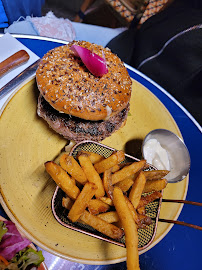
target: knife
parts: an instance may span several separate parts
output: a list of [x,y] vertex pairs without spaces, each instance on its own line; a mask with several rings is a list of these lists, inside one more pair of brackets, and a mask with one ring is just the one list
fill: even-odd
[[0,99],[2,98],[9,93],[16,87],[21,84],[24,80],[30,77],[35,74],[36,71],[38,67],[40,60],[39,58],[37,61],[36,61],[31,65],[24,70],[10,81],[6,84],[0,89]]

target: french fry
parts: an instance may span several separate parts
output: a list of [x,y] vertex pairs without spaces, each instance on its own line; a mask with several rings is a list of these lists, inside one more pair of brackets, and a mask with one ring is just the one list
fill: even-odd
[[126,203],[131,212],[132,215],[134,220],[136,223],[137,225],[139,221],[137,212],[136,211],[136,210],[131,202],[128,198],[129,197],[125,196]]
[[52,161],[49,161],[45,163],[45,166],[46,170],[59,187],[71,198],[75,200],[78,196],[80,192],[79,188],[73,183],[70,177],[66,172],[64,169],[63,169],[58,165]]
[[106,192],[108,197],[112,199],[113,199],[113,191],[114,187],[112,185],[112,176],[111,169],[107,169],[109,170],[104,171],[103,176],[103,182],[104,188]]
[[87,182],[87,178],[85,174],[80,166],[76,160],[75,160],[73,156],[70,156],[65,153],[60,157],[60,164],[62,168],[66,171],[74,178],[79,182],[79,183],[84,184]]
[[103,184],[101,179],[99,175],[95,169],[90,159],[87,154],[83,153],[80,153],[78,157],[80,164],[89,182],[90,182],[94,183],[97,187],[97,189],[95,193],[96,198],[103,197],[105,194],[105,192]]
[[97,216],[98,217],[102,219],[103,220],[104,220],[109,223],[114,223],[119,221],[119,217],[116,211],[109,211],[111,212],[102,213]]
[[102,173],[107,170],[111,168],[121,162],[125,159],[125,155],[123,151],[117,151],[112,154],[112,155],[105,159],[95,164],[94,166],[96,170],[99,174]]
[[113,202],[112,199],[111,199],[108,197],[103,196],[105,197],[100,197],[99,200],[100,200],[111,206],[113,206]]
[[152,220],[151,218],[147,216],[142,214],[138,214],[138,220],[139,220],[138,224],[138,228],[143,229],[144,229],[148,226],[152,224]]
[[144,166],[146,162],[145,160],[140,160],[142,161],[132,163],[131,165],[123,167],[122,169],[117,172],[115,172],[112,176],[112,183],[113,185],[136,173],[141,170]]
[[114,225],[107,222],[98,217],[91,214],[87,211],[85,210],[83,215],[81,215],[80,220],[86,224],[90,225],[92,227],[98,231],[111,238],[114,239],[120,240],[124,234],[123,230],[119,228]]
[[144,196],[142,196],[138,205],[137,208],[145,207],[147,204],[153,201],[162,197],[162,196],[161,192],[157,191],[154,191],[154,192],[148,195]]
[[136,210],[138,211],[136,211],[134,207],[128,198],[128,197],[125,196],[126,201],[127,205],[131,212],[133,216],[133,218],[136,223],[139,229],[140,228],[146,228],[146,226],[150,225],[152,222],[151,218],[145,215],[145,209],[143,206],[142,211],[144,212],[140,213],[139,214],[138,210],[142,209],[140,208]]
[[105,159],[104,156],[101,155],[97,153],[85,151],[86,150],[83,150],[79,152],[78,155],[82,152],[83,153],[87,154],[90,159],[92,163],[93,164],[94,164],[101,161],[101,160]]
[[84,212],[90,201],[94,195],[96,190],[97,190],[97,186],[93,183],[87,182],[84,186],[76,200],[73,205],[69,212],[68,217],[72,222],[76,222]]
[[70,210],[74,202],[73,200],[68,197],[63,197],[62,200],[62,206],[67,209]]
[[127,178],[121,181],[114,185],[120,188],[123,192],[127,192],[133,184],[134,182],[134,180],[130,177]]
[[160,191],[164,189],[167,185],[167,180],[163,178],[163,179],[158,180],[146,181],[145,186],[143,192],[144,193],[145,193],[153,191]]
[[103,213],[109,210],[110,206],[104,202],[98,199],[91,199],[88,205],[88,209],[90,213],[94,215],[99,215],[97,214]]
[[74,182],[72,183],[76,185],[76,180],[72,177],[70,177],[72,182]]
[[170,172],[167,170],[153,170],[149,171],[144,171],[145,176],[147,180],[158,180],[163,178]]
[[118,171],[119,169],[120,171],[121,166],[122,168],[121,164],[117,164],[115,165],[111,168],[111,172],[114,173]]
[[144,206],[140,207],[139,207],[136,209],[138,214],[145,215],[146,214],[146,210]]
[[146,181],[146,179],[144,173],[141,171],[135,180],[131,190],[129,194],[129,198],[133,205],[135,209],[136,209],[138,205],[144,188]]
[[116,210],[121,221],[124,229],[125,235],[125,241],[127,253],[127,269],[130,270],[140,270],[139,264],[138,243],[138,239],[137,226],[134,220],[130,210],[127,205],[125,198],[122,191],[119,187],[115,187],[114,189],[113,196],[113,200]]

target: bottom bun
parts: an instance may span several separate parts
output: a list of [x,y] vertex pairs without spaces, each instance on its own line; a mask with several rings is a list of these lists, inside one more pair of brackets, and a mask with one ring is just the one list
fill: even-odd
[[42,95],[40,95],[38,101],[38,106],[37,111],[38,115],[44,119],[49,125],[52,129],[64,137],[64,138],[78,142],[85,140],[101,141],[123,126],[125,124],[129,109],[129,103],[126,108],[114,116],[113,116],[107,120],[103,121],[90,121],[71,116],[67,114],[61,113],[56,110],[44,99]]

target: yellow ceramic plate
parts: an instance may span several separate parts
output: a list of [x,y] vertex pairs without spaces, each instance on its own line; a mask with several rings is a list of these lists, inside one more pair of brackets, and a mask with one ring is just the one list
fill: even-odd
[[[44,162],[54,159],[65,145],[66,141],[50,129],[44,121],[37,116],[36,112],[38,92],[34,78],[30,78],[10,100],[2,112],[0,120],[0,172],[1,202],[7,214],[19,227],[27,237],[39,246],[47,251],[63,258],[77,262],[91,264],[107,264],[120,262],[126,259],[126,249],[68,229],[60,225],[53,216],[51,209],[51,199],[56,186],[44,169]],[[127,122],[125,126],[110,137],[101,142],[116,149],[123,149],[128,153],[136,154],[139,149],[139,144],[147,133],[153,129],[161,128],[168,129],[181,136],[178,128],[172,117],[164,106],[152,93],[139,83],[133,80],[133,91],[131,101],[131,107]],[[164,193],[164,197],[172,199],[184,199],[187,191],[188,178],[184,181],[173,184],[169,184]],[[160,217],[170,219],[176,219],[181,211],[181,206],[174,204],[163,203],[161,208]],[[173,226],[165,223],[159,223],[155,239],[149,249],[161,240]]]

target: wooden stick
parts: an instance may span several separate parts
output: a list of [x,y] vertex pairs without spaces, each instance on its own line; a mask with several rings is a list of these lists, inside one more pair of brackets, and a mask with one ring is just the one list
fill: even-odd
[[200,230],[202,230],[202,227],[200,226],[195,225],[180,221],[174,220],[160,219],[159,217],[158,221],[163,222],[169,223],[173,223],[179,225],[181,225],[189,227]]
[[185,200],[181,200],[167,199],[162,199],[162,202],[168,202],[181,203],[193,205],[200,206],[202,206],[202,203],[190,201]]

